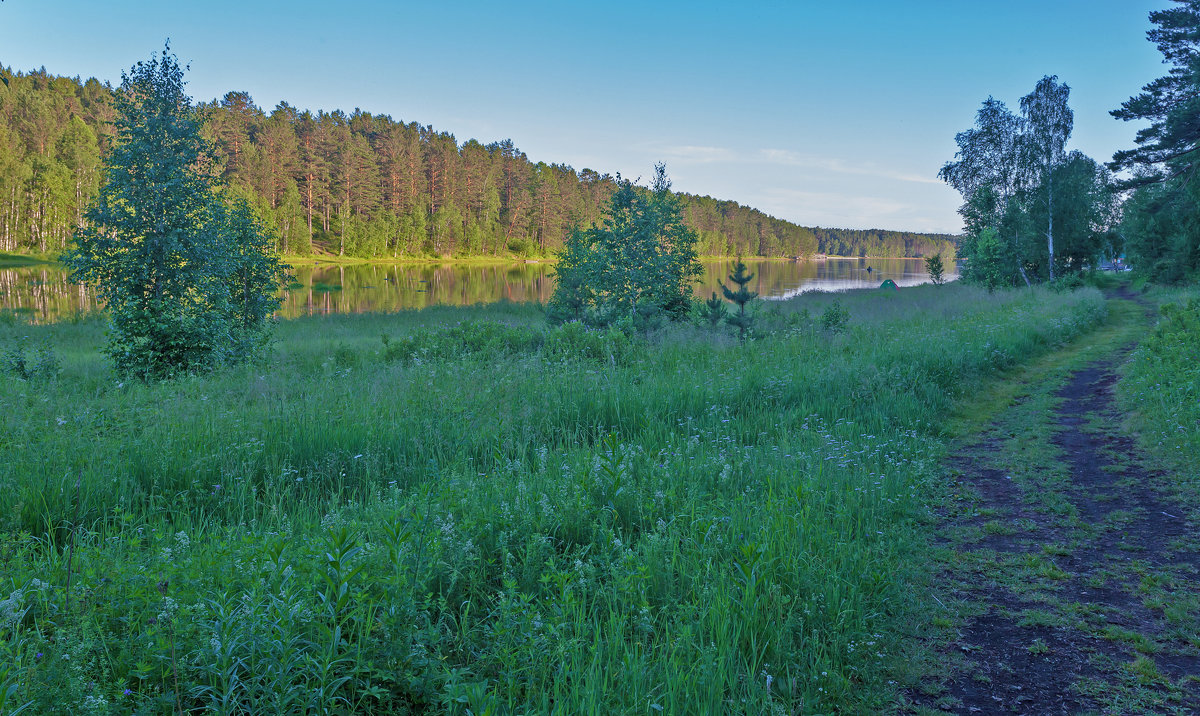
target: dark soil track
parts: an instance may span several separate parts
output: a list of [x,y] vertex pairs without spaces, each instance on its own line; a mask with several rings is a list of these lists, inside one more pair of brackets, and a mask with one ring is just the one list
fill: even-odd
[[939,541],[952,550],[940,591],[961,606],[956,638],[942,648],[949,671],[940,682],[910,697],[917,709],[966,714],[1200,713],[1200,562],[1195,545],[1196,529],[1168,490],[1171,478],[1147,467],[1134,440],[1121,429],[1125,422],[1112,394],[1126,349],[1079,369],[1040,393],[1050,412],[1019,403],[1005,411],[989,429],[960,443],[950,471],[971,507],[946,516]]

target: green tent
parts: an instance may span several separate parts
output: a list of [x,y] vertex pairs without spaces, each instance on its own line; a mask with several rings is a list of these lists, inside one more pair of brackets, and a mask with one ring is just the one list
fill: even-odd
[[880,289],[887,289],[898,290],[898,287],[892,279],[887,279],[880,284]]

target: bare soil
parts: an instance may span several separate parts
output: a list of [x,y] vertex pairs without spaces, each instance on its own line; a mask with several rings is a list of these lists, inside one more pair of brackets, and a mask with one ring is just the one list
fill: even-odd
[[1134,439],[1121,429],[1126,422],[1112,395],[1119,366],[1129,352],[1127,348],[1070,374],[1057,388],[1044,388],[1052,412],[1035,415],[1019,404],[1010,408],[987,430],[956,445],[950,471],[974,507],[946,517],[938,542],[955,550],[942,578],[941,593],[967,615],[957,626],[957,637],[942,647],[949,670],[938,683],[908,697],[919,710],[979,714],[1200,713],[1200,563],[1195,546],[1196,526],[1169,493],[1169,476],[1149,468]]

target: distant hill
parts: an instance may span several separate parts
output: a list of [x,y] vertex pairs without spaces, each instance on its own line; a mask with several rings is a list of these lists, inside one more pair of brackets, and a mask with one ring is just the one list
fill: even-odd
[[[571,227],[598,221],[616,182],[611,176],[562,164],[533,163],[509,140],[485,144],[472,139],[460,144],[451,133],[358,110],[309,113],[282,103],[267,114],[246,93],[230,92],[221,99],[197,107],[214,148],[215,169],[228,184],[250,197],[266,222],[277,230],[280,251],[293,254],[321,252],[366,258],[428,256],[548,256],[559,250]],[[9,83],[0,87],[0,251],[54,252],[66,247],[101,179],[102,162],[112,138],[113,89],[108,83],[49,75],[44,69],[22,74],[0,68]],[[687,223],[699,232],[701,255],[781,257],[824,255],[907,257],[953,252],[954,236],[895,231],[813,228],[796,225],[732,201],[682,194]]]

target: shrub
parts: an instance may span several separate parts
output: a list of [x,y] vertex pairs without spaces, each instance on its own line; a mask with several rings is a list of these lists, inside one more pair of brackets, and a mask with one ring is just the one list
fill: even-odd
[[0,371],[14,375],[23,380],[36,381],[54,379],[61,371],[61,363],[50,344],[44,343],[38,347],[31,357],[26,357],[26,338],[20,338],[0,357]]
[[546,336],[543,354],[548,361],[581,361],[613,365],[625,365],[632,361],[636,352],[636,344],[627,334],[613,327],[605,329],[592,329],[579,322],[569,322],[551,329]]
[[840,301],[836,300],[823,311],[820,320],[821,327],[825,330],[834,333],[838,333],[846,329],[850,319],[849,311],[844,308]]
[[691,306],[692,284],[702,271],[695,250],[697,234],[684,223],[680,200],[670,189],[664,165],[656,165],[654,181],[649,191],[636,187],[629,180],[619,180],[602,226],[574,230],[567,239],[555,271],[557,285],[549,307],[551,320],[556,322],[581,321],[597,326],[606,326],[625,318],[642,328],[651,326],[662,313],[675,318],[685,317]]

